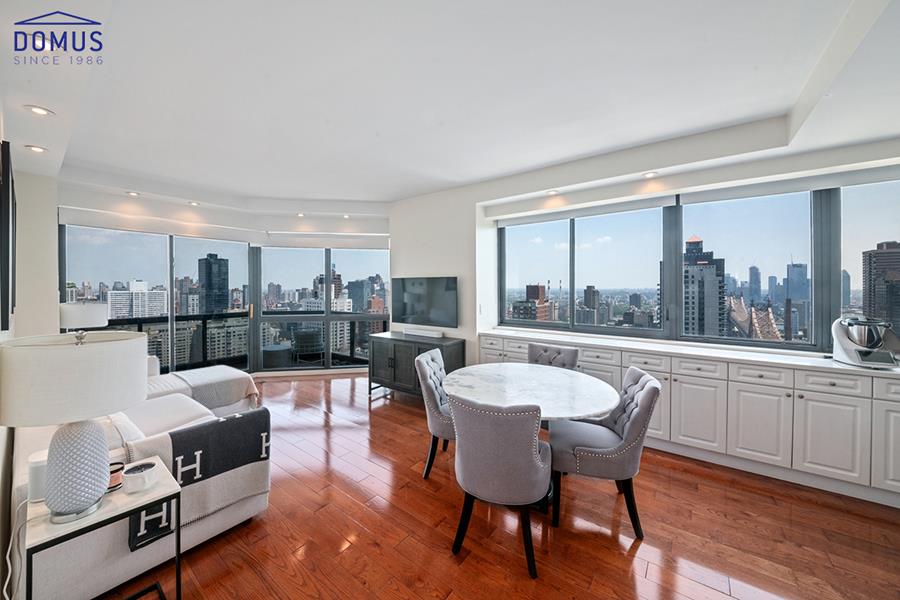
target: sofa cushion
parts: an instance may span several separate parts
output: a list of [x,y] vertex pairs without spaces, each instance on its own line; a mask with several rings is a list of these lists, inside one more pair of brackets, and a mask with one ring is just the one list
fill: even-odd
[[148,398],[156,398],[167,395],[177,393],[192,397],[192,391],[190,386],[182,379],[171,373],[167,374],[148,377]]
[[204,422],[217,419],[211,411],[184,394],[176,393],[146,400],[123,412],[126,417],[147,437]]

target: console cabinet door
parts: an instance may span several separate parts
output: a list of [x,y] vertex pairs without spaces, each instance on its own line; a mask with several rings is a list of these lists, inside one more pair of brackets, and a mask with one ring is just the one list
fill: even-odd
[[727,454],[786,467],[791,467],[792,448],[793,394],[792,390],[774,387],[732,382],[729,386],[728,395],[727,426]]
[[417,375],[415,369],[416,348],[415,344],[403,342],[395,342],[394,347],[393,360],[394,382],[400,387],[410,388],[414,389],[417,385]]
[[872,400],[814,392],[798,391],[794,403],[793,468],[798,470],[868,486],[870,481],[871,421]]
[[715,452],[726,453],[726,441],[727,381],[690,376],[672,376],[671,391],[671,441]]
[[887,401],[875,400],[873,404],[872,486],[895,492],[900,492],[900,403]]
[[393,381],[393,369],[392,365],[393,353],[393,343],[373,336],[370,341],[371,345],[370,351],[371,357],[371,364],[372,380],[379,383],[389,383]]
[[480,352],[480,363],[498,363],[503,361],[503,353],[498,350],[488,349],[482,348]]

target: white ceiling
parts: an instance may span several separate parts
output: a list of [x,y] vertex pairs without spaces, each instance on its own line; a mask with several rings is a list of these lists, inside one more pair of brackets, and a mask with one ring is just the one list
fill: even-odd
[[[15,163],[29,170],[64,169],[63,173],[90,173],[92,184],[106,176],[117,184],[157,182],[170,195],[174,189],[204,190],[209,197],[379,201],[394,200],[652,142],[790,113],[850,7],[850,0],[757,0],[753,2],[670,1],[549,3],[543,0],[507,2],[412,0],[333,2],[274,0],[261,4],[231,1],[80,3],[90,18],[104,11],[105,64],[69,78],[50,73],[13,73],[3,98],[7,138],[35,144],[22,136],[41,136],[59,144],[43,164],[28,156]],[[900,8],[895,1],[869,34],[795,139],[799,149],[899,134]],[[25,101],[48,105],[59,113],[56,125],[68,131],[56,140],[20,108]],[[34,2],[14,0],[3,7],[4,19],[34,17]]]

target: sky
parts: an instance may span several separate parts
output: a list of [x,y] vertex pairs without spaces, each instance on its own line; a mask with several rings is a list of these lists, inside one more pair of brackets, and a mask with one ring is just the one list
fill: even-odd
[[[66,279],[80,285],[84,281],[90,281],[95,290],[101,281],[111,286],[115,280],[126,282],[136,279],[147,281],[152,285],[163,285],[167,286],[167,236],[87,227],[69,226],[67,230],[67,270]],[[235,242],[185,237],[174,237],[175,277],[189,276],[198,280],[198,259],[211,252],[229,260],[229,288],[239,288],[248,283],[248,244]],[[263,248],[263,288],[271,281],[282,284],[286,289],[311,287],[313,278],[324,271],[324,249]],[[379,273],[387,280],[389,268],[388,250],[360,250],[334,249],[332,259],[344,282],[367,277]]]
[[[760,268],[763,289],[767,287],[767,278],[773,274],[781,281],[786,275],[786,266],[790,261],[809,264],[811,251],[810,204],[808,192],[687,205],[683,209],[683,231],[685,239],[697,234],[704,242],[704,248],[725,259],[726,271],[741,281],[749,280],[749,266],[754,265]],[[657,286],[662,248],[662,208],[576,219],[576,289],[591,284],[603,289],[626,288],[651,288]],[[842,245],[842,267],[851,274],[851,288],[861,288],[861,253],[881,241],[900,240],[900,181],[843,188]],[[562,278],[564,290],[568,288],[568,220],[507,227],[507,288],[520,288],[529,283],[550,281],[555,290]]]

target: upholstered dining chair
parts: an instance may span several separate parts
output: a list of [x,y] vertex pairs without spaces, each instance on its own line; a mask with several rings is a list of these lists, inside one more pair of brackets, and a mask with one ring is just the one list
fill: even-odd
[[423,474],[424,479],[428,478],[434,462],[439,441],[443,440],[442,450],[446,451],[450,440],[455,438],[455,431],[448,404],[448,396],[443,387],[443,381],[446,375],[442,354],[439,349],[433,349],[416,357],[415,366],[419,380],[425,404],[428,429],[432,436]]
[[501,407],[482,404],[455,397],[450,397],[450,410],[456,429],[456,444],[455,467],[457,482],[466,494],[452,551],[456,555],[462,547],[476,499],[489,503],[505,505],[518,510],[527,565],[531,578],[537,577],[531,533],[530,506],[546,498],[549,488],[551,469],[551,450],[547,443],[539,439],[540,407],[533,405],[520,405]]
[[571,370],[575,369],[577,365],[579,350],[575,348],[535,343],[529,343],[528,348],[528,362],[534,364],[539,364],[559,367]]
[[661,387],[656,379],[636,367],[630,367],[626,373],[620,395],[620,402],[610,414],[598,421],[555,421],[550,424],[550,442],[552,449],[553,477],[553,526],[558,526],[560,516],[561,476],[563,472],[614,480],[619,494],[624,494],[627,509],[636,537],[643,540],[643,533],[636,505],[632,479],[638,474],[645,436],[653,409],[657,400]]

